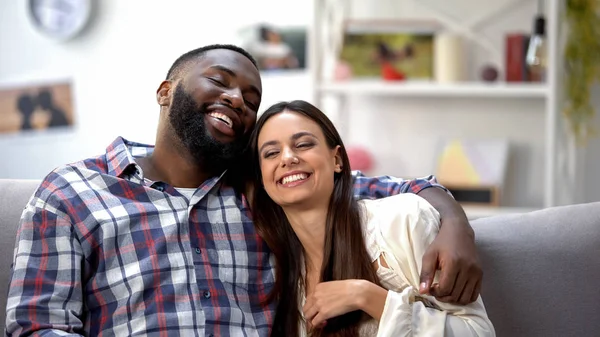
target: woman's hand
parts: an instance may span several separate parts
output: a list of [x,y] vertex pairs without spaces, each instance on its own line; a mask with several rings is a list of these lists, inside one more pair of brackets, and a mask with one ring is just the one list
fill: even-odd
[[335,317],[357,310],[362,310],[377,320],[381,317],[387,296],[387,290],[365,280],[343,280],[326,282],[317,284],[311,294],[307,297],[306,302],[303,308],[304,316],[309,325],[309,329],[316,327],[323,327],[326,323],[327,319]]

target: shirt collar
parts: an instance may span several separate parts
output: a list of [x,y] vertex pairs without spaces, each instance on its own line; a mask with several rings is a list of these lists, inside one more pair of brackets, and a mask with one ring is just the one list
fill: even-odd
[[[130,174],[132,170],[136,169],[139,173],[142,171],[138,164],[135,162],[134,157],[148,157],[154,152],[154,145],[150,145],[146,144],[129,141],[122,137],[118,137],[106,148],[106,159],[108,170],[108,174],[121,178],[126,174]],[[211,183],[213,185],[222,179],[227,172],[225,170],[221,175],[214,177]]]
[[121,137],[117,137],[106,149],[106,159],[108,171],[107,173],[120,178],[125,174],[131,172],[132,167],[139,168],[134,159],[134,157],[148,157],[153,151],[155,146],[146,144],[138,143],[129,141]]

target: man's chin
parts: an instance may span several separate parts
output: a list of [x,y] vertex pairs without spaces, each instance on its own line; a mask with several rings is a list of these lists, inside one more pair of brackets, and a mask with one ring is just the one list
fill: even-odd
[[211,133],[210,135],[211,137],[215,142],[216,143],[223,146],[229,146],[235,143],[238,139],[234,137],[231,137],[223,135],[215,135]]

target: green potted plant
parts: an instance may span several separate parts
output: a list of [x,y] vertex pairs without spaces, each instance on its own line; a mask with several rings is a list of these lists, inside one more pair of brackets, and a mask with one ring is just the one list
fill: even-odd
[[565,71],[564,83],[565,97],[563,113],[578,144],[586,144],[590,136],[594,135],[595,131],[593,127],[592,122],[596,112],[590,100],[591,96],[592,85],[600,79],[600,19],[599,14],[600,0],[567,0],[565,5],[566,43],[564,51]]

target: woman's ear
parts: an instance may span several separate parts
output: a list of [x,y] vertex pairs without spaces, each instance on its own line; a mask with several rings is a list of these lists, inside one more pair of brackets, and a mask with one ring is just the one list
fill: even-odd
[[161,106],[166,106],[170,105],[172,89],[173,89],[173,82],[169,80],[166,80],[162,82],[157,90],[157,103]]
[[342,150],[340,145],[339,145],[335,147],[334,152],[335,150],[334,157],[334,170],[336,173],[340,173],[342,171],[343,167],[343,165],[341,153]]

